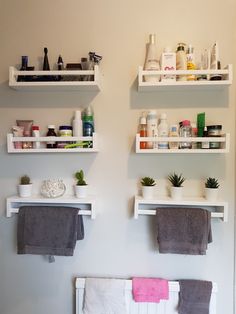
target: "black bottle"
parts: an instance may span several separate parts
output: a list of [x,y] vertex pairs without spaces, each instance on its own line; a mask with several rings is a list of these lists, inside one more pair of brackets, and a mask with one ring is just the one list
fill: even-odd
[[[63,63],[63,59],[62,59],[61,55],[59,55],[57,63],[58,69],[60,71],[64,69]],[[60,75],[57,77],[59,82],[60,81],[62,80],[62,76]]]
[[[55,126],[53,125],[48,125],[48,129],[47,136],[51,136],[54,137],[54,136],[56,137],[57,135],[55,131]],[[50,141],[49,143],[48,141],[46,147],[50,149],[57,148],[57,142]]]
[[45,46],[44,51],[44,59],[43,66],[43,70],[48,71],[50,71],[50,68],[48,58],[48,54],[47,56],[48,52],[48,50]]

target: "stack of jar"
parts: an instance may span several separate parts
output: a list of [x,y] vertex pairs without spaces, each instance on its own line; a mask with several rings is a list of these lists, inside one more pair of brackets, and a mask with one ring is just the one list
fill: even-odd
[[[158,122],[157,115],[156,111],[152,110],[147,113],[147,115],[143,112],[140,120],[139,131],[140,137],[150,137],[153,139],[142,141],[140,141],[140,149],[198,149],[196,148],[205,149],[220,149],[220,142],[212,142],[204,141],[199,143],[198,141],[180,141],[182,142],[174,141],[166,141],[164,138],[161,142],[159,137],[180,137],[184,138],[197,137],[198,133],[197,127],[195,122],[190,122],[190,120],[184,120],[179,123],[179,127],[176,125],[171,125],[169,128],[167,121],[167,116],[164,112],[160,115],[159,124]],[[211,125],[204,127],[203,137],[220,137],[221,135],[222,125]]]

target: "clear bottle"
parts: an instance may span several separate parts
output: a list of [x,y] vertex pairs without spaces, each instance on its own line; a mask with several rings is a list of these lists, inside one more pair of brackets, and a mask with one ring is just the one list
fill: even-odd
[[[146,118],[144,114],[145,113],[143,113],[140,119],[139,130],[140,137],[147,137],[147,123]],[[146,149],[147,147],[147,142],[145,141],[140,141],[140,149]]]
[[[192,45],[190,44],[189,43],[187,50],[186,59],[187,57],[187,70],[196,70],[195,58],[194,53],[194,49]],[[190,75],[188,75],[187,78],[188,81],[191,81],[196,79],[196,76],[192,74]]]
[[[32,128],[32,136],[35,137],[40,137],[39,126],[33,125]],[[38,149],[40,149],[40,145],[41,146],[39,141],[35,141],[37,142],[33,142],[33,148]]]
[[[192,133],[192,137],[196,137],[198,136],[198,132],[196,124],[196,122],[191,122]],[[192,142],[192,149],[197,149],[198,147],[197,142]]]
[[[178,127],[177,125],[173,125],[170,127],[169,136],[170,137],[178,137],[179,135],[178,131]],[[179,149],[179,143],[177,142],[169,142],[169,149]]]
[[[201,148],[204,149],[209,149],[210,147],[210,143],[206,141],[207,142],[202,142],[201,144]],[[207,127],[205,125],[203,133],[203,137],[207,137],[208,135]]]
[[[177,47],[176,56],[176,69],[179,70],[187,70],[187,59],[186,55],[185,48],[186,45],[183,43],[178,43]],[[177,81],[186,81],[187,78],[186,75],[177,75]]]
[[[167,117],[166,113],[162,113],[160,117],[160,124],[158,126],[158,133],[159,137],[168,137],[169,128],[168,127],[167,121]],[[168,142],[165,142],[161,141],[159,142],[158,143],[158,148],[161,149],[168,149]]]
[[[152,110],[148,112],[147,117],[147,136],[150,137],[157,137],[158,135],[157,118],[157,116],[156,111]],[[146,146],[147,146],[148,149],[157,148],[158,146],[157,142],[148,141]]]
[[[182,124],[180,128],[180,137],[185,137],[187,138],[192,137],[192,129],[190,123],[190,121],[189,120],[186,120],[182,121]],[[190,142],[180,142],[180,149],[191,149],[192,147],[192,143]]]
[[[53,125],[48,125],[48,129],[47,136],[52,137],[56,137],[57,135],[55,131],[55,126]],[[50,149],[57,148],[57,143],[53,141],[49,141],[49,143],[48,141],[46,147]]]
[[[149,42],[147,46],[146,57],[145,61],[144,70],[155,71],[160,70],[160,66],[159,62],[157,58],[156,36],[155,34],[150,34],[149,37]],[[150,76],[144,76],[144,80],[147,82],[156,82],[160,81],[160,75],[152,75]]]

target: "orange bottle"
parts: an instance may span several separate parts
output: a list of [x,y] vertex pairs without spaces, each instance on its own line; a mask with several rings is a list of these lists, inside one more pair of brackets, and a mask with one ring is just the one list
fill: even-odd
[[[147,127],[146,118],[143,113],[140,119],[140,123],[139,130],[140,137],[147,137]],[[142,141],[141,143],[140,141],[140,149],[146,149],[147,147],[147,142]]]

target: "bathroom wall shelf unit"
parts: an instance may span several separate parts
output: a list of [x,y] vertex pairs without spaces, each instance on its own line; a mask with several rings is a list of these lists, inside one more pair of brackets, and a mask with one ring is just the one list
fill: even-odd
[[[230,134],[226,133],[228,134],[225,134],[220,137],[188,137],[190,138],[182,137],[142,137],[141,138],[139,134],[136,134],[136,150],[135,148],[136,153],[148,154],[151,153],[159,154],[164,153],[176,154],[195,153],[207,154],[214,153],[227,153],[229,152],[230,142]],[[219,142],[221,148],[217,149],[160,149],[156,148],[150,149],[140,149],[140,142],[156,142],[154,141],[159,142]]]
[[[181,90],[185,89],[187,90],[192,88],[197,89],[197,88],[202,89],[217,89],[224,88],[232,84],[233,76],[233,69],[232,64],[228,64],[225,69],[215,70],[184,70],[166,71],[160,70],[162,71],[144,71],[142,66],[139,67],[138,78],[138,91],[158,91],[163,90],[167,91],[174,90]],[[183,81],[175,81],[161,82],[163,81],[155,82],[145,82],[144,77],[145,76],[166,75],[164,74],[171,75],[187,75],[192,74],[197,76],[200,75],[208,75],[217,74],[222,75],[222,80],[215,81],[207,80]]]
[[85,198],[77,198],[73,196],[64,196],[56,198],[45,198],[39,195],[35,195],[30,197],[24,198],[16,196],[8,197],[6,200],[6,217],[11,217],[12,215],[13,214],[18,213],[19,209],[20,206],[27,205],[43,205],[54,206],[58,205],[63,206],[69,206],[78,207],[82,205],[85,205],[90,207],[90,209],[82,209],[79,211],[79,215],[82,215],[91,216],[91,220],[96,218],[96,211],[95,207],[96,203],[96,200],[94,196],[90,196]]
[[[98,65],[94,65],[94,70],[78,70],[46,71],[20,71],[15,68],[11,66],[9,69],[9,87],[18,90],[23,90],[52,91],[56,90],[67,91],[100,91],[99,76],[99,69]],[[54,81],[18,81],[18,76],[28,76],[38,77],[39,80],[46,76],[55,77]],[[82,75],[92,76],[93,80],[86,81],[72,80],[65,80],[69,77],[84,76]],[[62,76],[63,80],[60,81],[56,79],[58,76]]]
[[[180,200],[174,200],[169,197],[159,197],[155,199],[145,199],[139,196],[135,196],[134,201],[134,219],[138,219],[139,215],[156,215],[156,207],[165,206],[178,206],[199,207],[209,209],[211,210],[211,217],[214,218],[221,218],[226,223],[228,219],[228,203],[224,201],[208,201],[202,197],[187,197]],[[151,205],[154,209],[139,208],[143,205]]]
[[[98,152],[98,137],[96,133],[95,134],[94,132],[92,137],[14,137],[11,133],[7,135],[7,147],[8,153],[91,153]],[[46,142],[51,142],[70,142],[74,143],[79,142],[92,142],[92,147],[87,147],[89,148],[84,147],[66,148],[58,148],[52,149],[46,148]],[[14,145],[15,142],[39,142],[42,146],[41,148],[23,149],[16,149]]]

